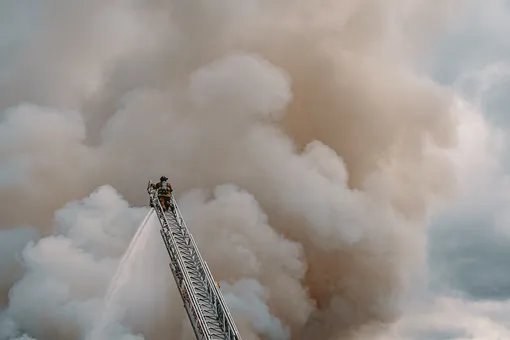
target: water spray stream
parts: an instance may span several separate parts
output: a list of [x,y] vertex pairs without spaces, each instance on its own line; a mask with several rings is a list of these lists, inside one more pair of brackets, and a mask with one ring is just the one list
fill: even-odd
[[122,318],[122,310],[119,299],[121,290],[125,286],[132,274],[134,264],[136,259],[140,257],[139,254],[144,248],[150,235],[149,229],[145,227],[153,214],[154,209],[151,209],[142,222],[127,249],[120,262],[116,272],[111,281],[104,301],[104,306],[100,318],[90,334],[88,340],[102,340],[108,338],[105,333],[107,331],[107,327],[118,321]]

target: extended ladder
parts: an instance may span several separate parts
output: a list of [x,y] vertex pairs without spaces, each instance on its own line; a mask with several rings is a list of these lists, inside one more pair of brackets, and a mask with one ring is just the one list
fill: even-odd
[[207,264],[203,259],[193,238],[187,227],[174,197],[170,198],[174,207],[174,212],[164,212],[158,199],[156,190],[152,189],[149,182],[148,191],[151,205],[156,212],[161,225],[160,232],[171,260],[170,265],[172,272],[197,339],[202,340],[242,340],[220,290],[213,278]]

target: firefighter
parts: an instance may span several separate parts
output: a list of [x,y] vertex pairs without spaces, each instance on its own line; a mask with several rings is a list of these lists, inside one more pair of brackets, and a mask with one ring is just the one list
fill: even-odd
[[152,187],[157,190],[157,192],[158,198],[162,207],[165,212],[170,208],[173,213],[174,209],[173,205],[171,202],[171,196],[173,192],[173,189],[166,176],[163,176],[160,178],[160,182],[156,183],[157,184],[152,184]]

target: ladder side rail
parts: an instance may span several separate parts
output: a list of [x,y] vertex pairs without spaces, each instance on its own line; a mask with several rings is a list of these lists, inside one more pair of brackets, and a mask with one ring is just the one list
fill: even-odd
[[201,273],[208,284],[213,286],[216,285],[214,281],[211,283],[205,270],[207,268],[204,260],[194,239],[194,238],[188,228],[181,212],[174,197],[172,195],[172,203],[174,206],[176,214],[176,219],[185,234],[185,236],[189,238],[193,249],[196,255],[197,259],[200,263],[200,269]]
[[233,336],[232,339],[241,339],[233,318],[226,303],[223,298],[222,294],[218,287],[206,262],[201,255],[198,247],[191,233],[188,228],[180,210],[175,199],[172,194],[172,203],[174,206],[177,221],[190,239],[192,245],[196,252],[197,257],[201,264],[203,274],[212,293],[212,298],[216,301],[211,301],[215,306],[220,307],[219,309],[223,315],[218,315],[219,318],[225,318],[225,322],[221,322],[224,320],[219,320],[225,327],[225,331],[229,333],[229,338],[233,332]]
[[[164,229],[159,229],[168,252],[173,262],[169,264],[175,281],[186,311],[194,332],[197,339],[204,339],[204,336],[201,332],[200,326],[195,319],[192,309],[191,302],[187,297],[186,292],[185,281],[183,275],[182,270],[179,266],[175,257],[172,259],[173,255],[172,254],[171,246],[163,230]],[[179,270],[179,272],[176,271]]]
[[151,199],[157,213],[161,226],[167,232],[167,236],[171,244],[173,249],[175,249],[175,253],[179,266],[183,269],[182,272],[184,280],[184,284],[190,300],[193,314],[196,318],[198,323],[200,324],[199,328],[203,333],[203,337],[206,339],[211,339],[210,334],[206,320],[203,315],[199,304],[197,300],[194,287],[179,249],[172,234],[171,229],[158,199],[154,198],[154,193],[151,193]]
[[[203,314],[201,309],[200,304],[196,296],[195,287],[190,277],[184,260],[180,251],[179,247],[176,246],[176,241],[173,236],[172,231],[167,220],[165,215],[160,205],[159,205],[159,199],[157,203],[159,206],[161,215],[161,221],[164,221],[166,236],[171,242],[174,246],[175,252],[179,260],[180,266],[185,270],[181,270],[184,278],[183,282],[187,295],[188,301],[190,304],[193,317],[196,321],[201,332],[205,336],[209,339],[211,335],[207,322]],[[182,283],[180,287],[182,289]]]
[[221,334],[223,339],[226,335],[225,327],[222,327],[221,319],[218,317],[223,313],[218,313],[218,311],[215,294],[212,287],[207,284],[205,275],[206,275],[201,263],[189,237],[189,233],[178,222],[177,218],[174,215],[169,217],[178,230],[174,236],[178,239],[187,250],[186,252],[190,262],[190,271],[194,277],[198,280],[196,287],[198,296],[202,311],[207,318],[209,330],[211,335],[216,334]]
[[[224,320],[221,320],[224,325],[226,326],[229,338],[230,339],[234,339],[239,340],[241,339],[240,334],[234,321],[233,316],[232,316],[221,291],[219,287],[214,283],[215,294],[215,298],[218,300],[214,304],[218,304],[219,310],[224,315],[217,315]],[[205,263],[210,281],[215,282],[213,276],[212,278],[212,273],[209,269],[207,263]]]
[[189,239],[191,248],[192,248],[195,257],[198,262],[199,266],[198,270],[207,286],[209,292],[214,292],[214,287],[216,284],[214,280],[209,279],[209,275],[207,275],[206,267],[208,269],[196,243],[192,235],[187,226],[174,197],[172,195],[172,204],[174,205],[175,213],[176,220],[184,235],[183,236]]
[[171,245],[175,252],[176,257],[183,276],[183,282],[179,286],[180,292],[183,284],[189,300],[187,301],[191,308],[192,318],[195,322],[192,321],[192,325],[197,325],[198,330],[202,335],[200,338],[210,339],[210,332],[205,318],[202,313],[200,306],[198,302],[194,291],[194,287],[179,249],[176,245],[175,239],[174,239],[168,222],[158,199],[154,204],[157,208],[158,217],[163,228],[162,228],[166,237],[164,237],[165,244]]
[[[221,318],[221,321],[224,326],[227,333],[229,339],[233,339],[240,340],[241,338],[235,323],[228,307],[219,288],[215,285],[214,290],[215,288],[215,304],[217,307],[218,317]],[[207,267],[209,276],[210,276],[210,280],[214,282],[214,280],[210,271]]]
[[214,299],[213,304],[218,307],[217,310],[218,317],[224,319],[226,320],[218,320],[219,322],[224,321],[222,323],[228,333],[233,333],[236,338],[240,339],[239,333],[233,320],[233,318],[225,301],[215,282],[211,272],[207,264],[203,259],[200,253],[192,235],[187,227],[184,219],[176,202],[174,197],[172,197],[175,209],[178,213],[177,220],[180,221],[183,226],[183,229],[186,230],[193,246],[197,251],[197,256],[202,264],[203,268],[203,273],[205,277],[209,284],[208,284],[213,290],[212,298]]
[[[198,316],[193,308],[190,297],[191,295],[190,291],[191,289],[189,286],[186,291],[186,281],[181,277],[179,281],[179,277],[174,271],[174,278],[176,278],[176,282],[184,302],[188,312],[188,316],[192,324],[196,324],[199,329],[201,328],[197,321]],[[170,245],[166,235],[163,232],[163,236],[167,250]],[[212,336],[212,331],[206,323],[207,330],[208,329],[211,336]],[[199,302],[197,302],[197,306],[197,310],[201,308]]]
[[176,214],[176,219],[185,234],[185,237],[189,239],[191,248],[193,249],[194,255],[199,263],[198,269],[201,276],[204,281],[207,290],[213,300],[210,302],[214,305],[216,305],[214,300],[218,300],[217,293],[218,293],[215,289],[217,286],[207,265],[203,258],[195,241],[192,235],[187,227],[183,217],[174,198],[173,199],[173,203],[175,208]]

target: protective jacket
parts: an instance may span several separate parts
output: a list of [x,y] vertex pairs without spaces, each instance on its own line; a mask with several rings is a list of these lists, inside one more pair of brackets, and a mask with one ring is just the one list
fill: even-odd
[[170,197],[173,191],[171,184],[166,181],[162,181],[152,185],[154,189],[157,189],[158,191],[158,196],[161,197]]

